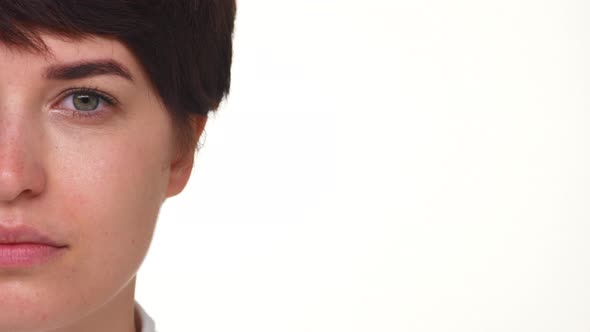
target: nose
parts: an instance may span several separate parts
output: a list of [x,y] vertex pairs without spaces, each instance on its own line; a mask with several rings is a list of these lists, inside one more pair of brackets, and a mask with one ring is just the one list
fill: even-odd
[[10,119],[4,115],[0,115],[0,205],[7,203],[13,203],[18,199],[30,198],[37,196],[43,192],[46,184],[46,179],[45,172],[40,159],[39,142],[35,138],[36,134],[31,125],[27,125],[27,122],[14,116]]

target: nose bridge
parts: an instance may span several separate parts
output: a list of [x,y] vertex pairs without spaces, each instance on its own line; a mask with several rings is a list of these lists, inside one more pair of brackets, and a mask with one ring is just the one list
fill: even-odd
[[14,171],[13,168],[22,168],[24,162],[27,139],[25,133],[26,129],[24,125],[23,117],[13,112],[8,111],[6,107],[0,107],[0,176]]
[[35,125],[31,120],[30,114],[25,110],[23,103],[8,102],[9,98],[3,98],[0,93],[0,204],[8,201],[12,201],[24,193],[29,194],[39,194],[45,185],[44,170],[40,162],[39,149],[35,146],[40,143],[35,138]]

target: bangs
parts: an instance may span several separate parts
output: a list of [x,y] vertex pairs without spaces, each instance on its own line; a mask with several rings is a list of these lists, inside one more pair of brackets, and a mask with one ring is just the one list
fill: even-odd
[[109,1],[77,1],[67,0],[63,1],[47,0],[0,0],[0,43],[21,49],[40,52],[48,52],[47,48],[40,36],[42,32],[71,39],[77,39],[90,35],[109,36],[121,39],[134,35],[148,32],[153,25],[153,13],[157,8],[157,3],[153,1],[139,1],[131,3],[130,1],[117,1],[116,5]]

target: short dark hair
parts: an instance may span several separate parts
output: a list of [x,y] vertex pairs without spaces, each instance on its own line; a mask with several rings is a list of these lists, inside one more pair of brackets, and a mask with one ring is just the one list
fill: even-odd
[[198,116],[206,116],[210,110],[215,110],[229,91],[232,56],[232,41],[236,11],[236,0],[0,0],[0,43],[32,51],[47,52],[47,47],[40,38],[39,32],[48,32],[70,38],[79,38],[89,35],[96,35],[113,38],[125,44],[138,59],[171,115],[183,149],[194,149],[197,145],[195,134],[191,129],[190,122]]

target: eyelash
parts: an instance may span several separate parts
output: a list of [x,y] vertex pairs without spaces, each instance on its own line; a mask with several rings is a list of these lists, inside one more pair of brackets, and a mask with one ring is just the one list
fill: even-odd
[[[66,98],[70,98],[77,94],[86,94],[92,96],[98,97],[100,102],[106,103],[110,107],[115,107],[119,105],[119,102],[113,97],[103,92],[96,88],[86,87],[79,87],[66,90],[62,93],[63,97],[60,97],[58,104],[63,103]],[[75,109],[67,110],[67,111],[71,112],[71,116],[75,118],[84,119],[98,118],[106,115],[106,110],[80,111]]]

